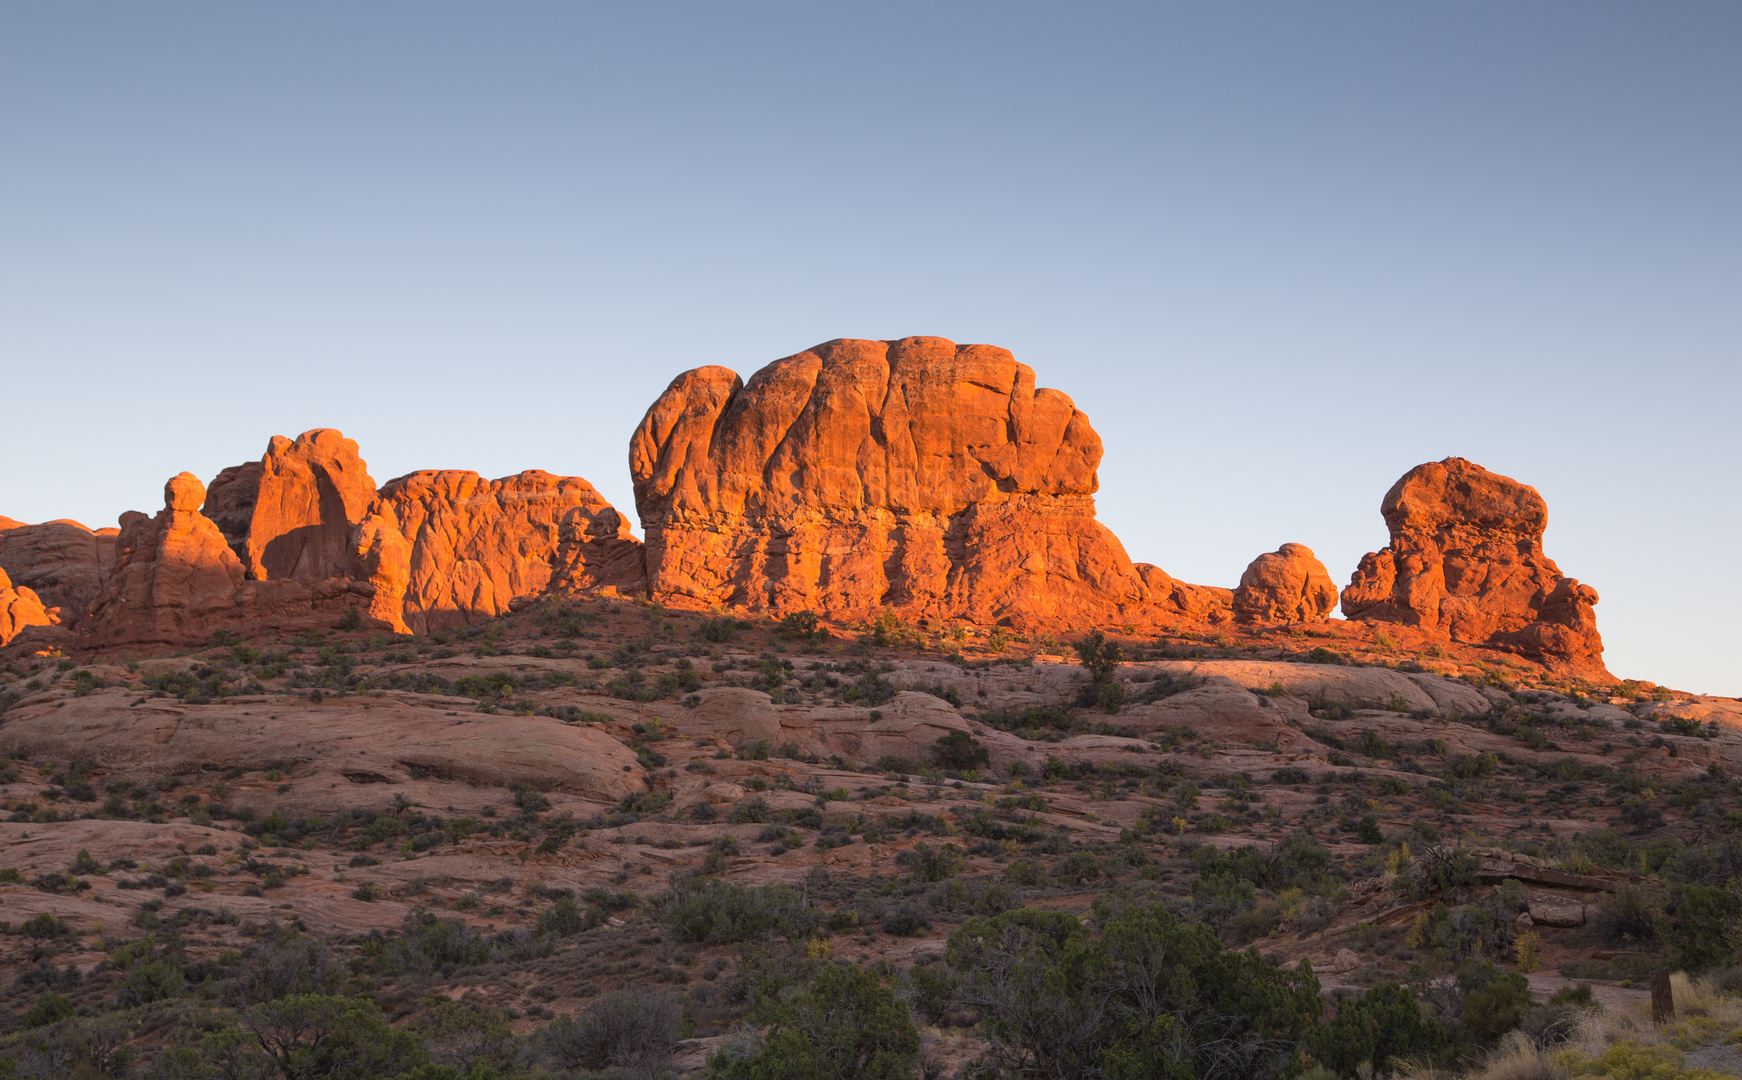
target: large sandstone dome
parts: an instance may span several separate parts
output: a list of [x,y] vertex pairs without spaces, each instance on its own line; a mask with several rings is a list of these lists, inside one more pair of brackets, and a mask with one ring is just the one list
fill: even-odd
[[1103,446],[1086,416],[1060,391],[1037,388],[1034,372],[1002,348],[914,336],[894,341],[838,339],[772,363],[744,382],[728,368],[702,367],[680,375],[648,411],[631,441],[630,458],[636,502],[645,533],[648,586],[654,599],[777,611],[808,609],[841,614],[894,607],[909,615],[1034,624],[1140,615],[1153,593],[1114,535],[1096,521],[1093,497]]

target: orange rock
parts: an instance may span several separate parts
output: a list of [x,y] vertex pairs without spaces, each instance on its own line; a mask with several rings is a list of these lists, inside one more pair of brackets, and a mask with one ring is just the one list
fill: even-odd
[[108,528],[94,531],[77,522],[64,519],[31,525],[0,517],[0,566],[5,567],[15,585],[33,590],[47,610],[58,615],[61,624],[73,628],[81,626],[103,592],[104,581],[114,560],[118,529]]
[[224,469],[210,484],[202,512],[217,525],[231,548],[246,565],[248,557],[248,543],[263,470],[262,462],[254,461]]
[[109,645],[145,643],[179,644],[209,637],[213,628],[224,623],[236,604],[237,589],[244,581],[242,566],[216,526],[197,510],[206,497],[203,483],[186,471],[165,484],[165,508],[153,518],[132,511],[122,515],[118,557],[93,616],[97,644]]
[[1261,555],[1248,566],[1231,601],[1237,619],[1246,622],[1287,623],[1323,620],[1338,604],[1338,591],[1324,566],[1304,544],[1286,543],[1275,552]]
[[836,340],[768,365],[744,384],[727,368],[705,367],[680,375],[651,407],[631,440],[630,459],[638,510],[645,531],[648,589],[654,599],[777,611],[808,609],[839,615],[894,607],[911,616],[959,617],[985,623],[1089,625],[1110,620],[1148,622],[1159,610],[1151,590],[1114,535],[1095,520],[1094,501],[1102,442],[1064,393],[1036,388],[1034,373],[1001,348],[920,337],[894,341]]
[[1501,646],[1534,656],[1601,671],[1602,642],[1593,618],[1597,592],[1563,575],[1543,551],[1542,538],[1547,522],[1546,504],[1535,489],[1456,457],[1410,469],[1388,492],[1381,506],[1392,540],[1385,550],[1364,556],[1341,600],[1346,618],[1403,623],[1446,636],[1457,642]]
[[582,589],[611,584],[626,590],[641,587],[640,548],[622,518],[586,480],[534,470],[488,482],[472,471],[429,470],[394,479],[383,487],[377,509],[408,541],[408,582],[404,594],[404,621],[418,632],[478,622],[507,612],[513,600],[543,593],[554,585]]
[[367,581],[372,590],[367,611],[371,621],[399,633],[411,633],[404,619],[405,595],[409,582],[412,547],[400,533],[390,515],[371,513],[354,529],[353,556],[355,573]]
[[55,625],[60,620],[46,611],[36,593],[27,587],[14,586],[4,569],[0,566],[0,647],[8,644],[27,627]]
[[[333,429],[314,429],[293,440],[274,436],[262,461],[248,530],[245,560],[249,577],[260,580],[293,580],[310,587],[327,580],[352,576],[353,531],[368,513],[378,493],[354,442]],[[248,479],[238,476],[226,485],[224,511],[239,508]]]

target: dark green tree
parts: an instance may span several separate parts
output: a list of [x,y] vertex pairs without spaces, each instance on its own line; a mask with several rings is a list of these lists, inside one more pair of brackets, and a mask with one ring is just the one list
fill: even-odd
[[752,1055],[735,1059],[721,1054],[709,1062],[708,1076],[728,1080],[910,1080],[921,1041],[907,1010],[874,976],[852,965],[823,966],[807,989],[786,1002],[770,1005],[765,1019],[772,1025],[760,1049]]

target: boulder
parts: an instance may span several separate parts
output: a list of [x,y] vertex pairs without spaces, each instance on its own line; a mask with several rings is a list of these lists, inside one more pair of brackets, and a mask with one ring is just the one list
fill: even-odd
[[1082,412],[1060,391],[1036,388],[1034,373],[1003,349],[918,336],[892,341],[834,340],[760,369],[747,383],[723,367],[702,367],[678,376],[648,411],[631,440],[630,463],[646,545],[647,585],[652,598],[699,607],[725,605],[779,613],[806,609],[838,616],[893,609],[908,617],[964,618],[975,622],[1079,627],[1112,621],[1148,624],[1158,612],[1153,593],[1114,535],[1094,519],[1101,441]]
[[1586,903],[1582,897],[1544,892],[1533,892],[1528,895],[1528,913],[1533,923],[1553,927],[1582,927],[1586,920]]
[[412,472],[383,486],[375,511],[386,521],[393,521],[408,544],[408,578],[404,591],[404,622],[416,631],[435,630],[485,620],[508,611],[512,601],[560,587],[566,590],[594,590],[608,585],[629,593],[643,588],[640,548],[621,515],[586,480],[533,470],[490,482],[467,470]]
[[1233,614],[1241,621],[1259,623],[1290,623],[1324,620],[1338,604],[1338,590],[1325,567],[1304,544],[1285,543],[1275,552],[1261,555],[1248,566],[1232,599]]
[[1463,643],[1496,646],[1606,676],[1601,663],[1602,643],[1594,619],[1597,591],[1563,575],[1542,549],[1547,517],[1546,503],[1535,489],[1458,457],[1410,469],[1388,492],[1381,506],[1392,539],[1386,549],[1364,556],[1341,598],[1346,618],[1401,623]]
[[27,587],[14,586],[4,569],[0,566],[0,647],[8,644],[26,628],[32,626],[48,626],[58,624],[58,618],[48,613],[35,592]]
[[5,567],[15,588],[30,588],[47,610],[55,614],[64,627],[79,628],[102,594],[105,580],[114,560],[118,529],[108,528],[94,531],[75,521],[63,519],[39,524],[26,524],[0,517],[0,567]]

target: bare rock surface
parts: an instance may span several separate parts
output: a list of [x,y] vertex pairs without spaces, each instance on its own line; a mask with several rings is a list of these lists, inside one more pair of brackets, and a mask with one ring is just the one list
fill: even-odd
[[1454,641],[1501,646],[1602,674],[1602,644],[1594,619],[1597,591],[1563,575],[1543,551],[1542,539],[1547,521],[1546,503],[1534,488],[1456,457],[1410,469],[1387,493],[1381,506],[1392,540],[1384,550],[1364,556],[1341,600],[1348,618],[1396,622],[1445,635]]
[[27,587],[14,586],[4,569],[0,566],[0,646],[8,644],[28,627],[55,625],[59,619],[48,614],[36,593]]
[[333,429],[314,429],[293,440],[275,435],[263,457],[247,537],[247,571],[255,580],[292,580],[311,588],[331,578],[348,578],[352,571],[352,532],[367,514],[378,493],[355,442]]
[[535,470],[488,482],[472,471],[419,471],[390,481],[382,490],[376,512],[394,523],[409,545],[409,576],[404,591],[405,624],[417,632],[467,625],[506,613],[514,600],[544,593],[554,582],[576,589],[616,588],[626,592],[641,589],[640,547],[620,514],[583,478],[558,476]]
[[835,340],[766,366],[745,383],[724,367],[703,367],[679,376],[649,410],[631,441],[630,457],[638,509],[645,532],[648,588],[653,599],[784,612],[804,609],[839,614],[889,608],[916,616],[1037,624],[1153,618],[1152,591],[1111,532],[1095,520],[1093,499],[1102,447],[1088,420],[1064,393],[1036,387],[1034,373],[1004,349],[916,336],[895,341]]
[[645,772],[632,751],[594,726],[565,724],[549,717],[459,715],[450,703],[425,703],[392,698],[345,700],[319,703],[240,698],[218,705],[188,705],[149,699],[134,705],[126,690],[110,689],[55,704],[26,702],[10,711],[0,734],[0,751],[28,747],[37,752],[88,758],[108,767],[153,777],[228,770],[296,769],[302,777],[292,792],[272,800],[319,812],[380,802],[382,789],[371,785],[404,785],[423,778],[499,790],[524,784],[610,802],[646,788]]
[[118,528],[92,530],[75,521],[64,519],[31,525],[0,517],[0,567],[5,568],[15,587],[31,588],[47,609],[55,609],[60,622],[71,629],[80,626],[100,597],[114,557]]

